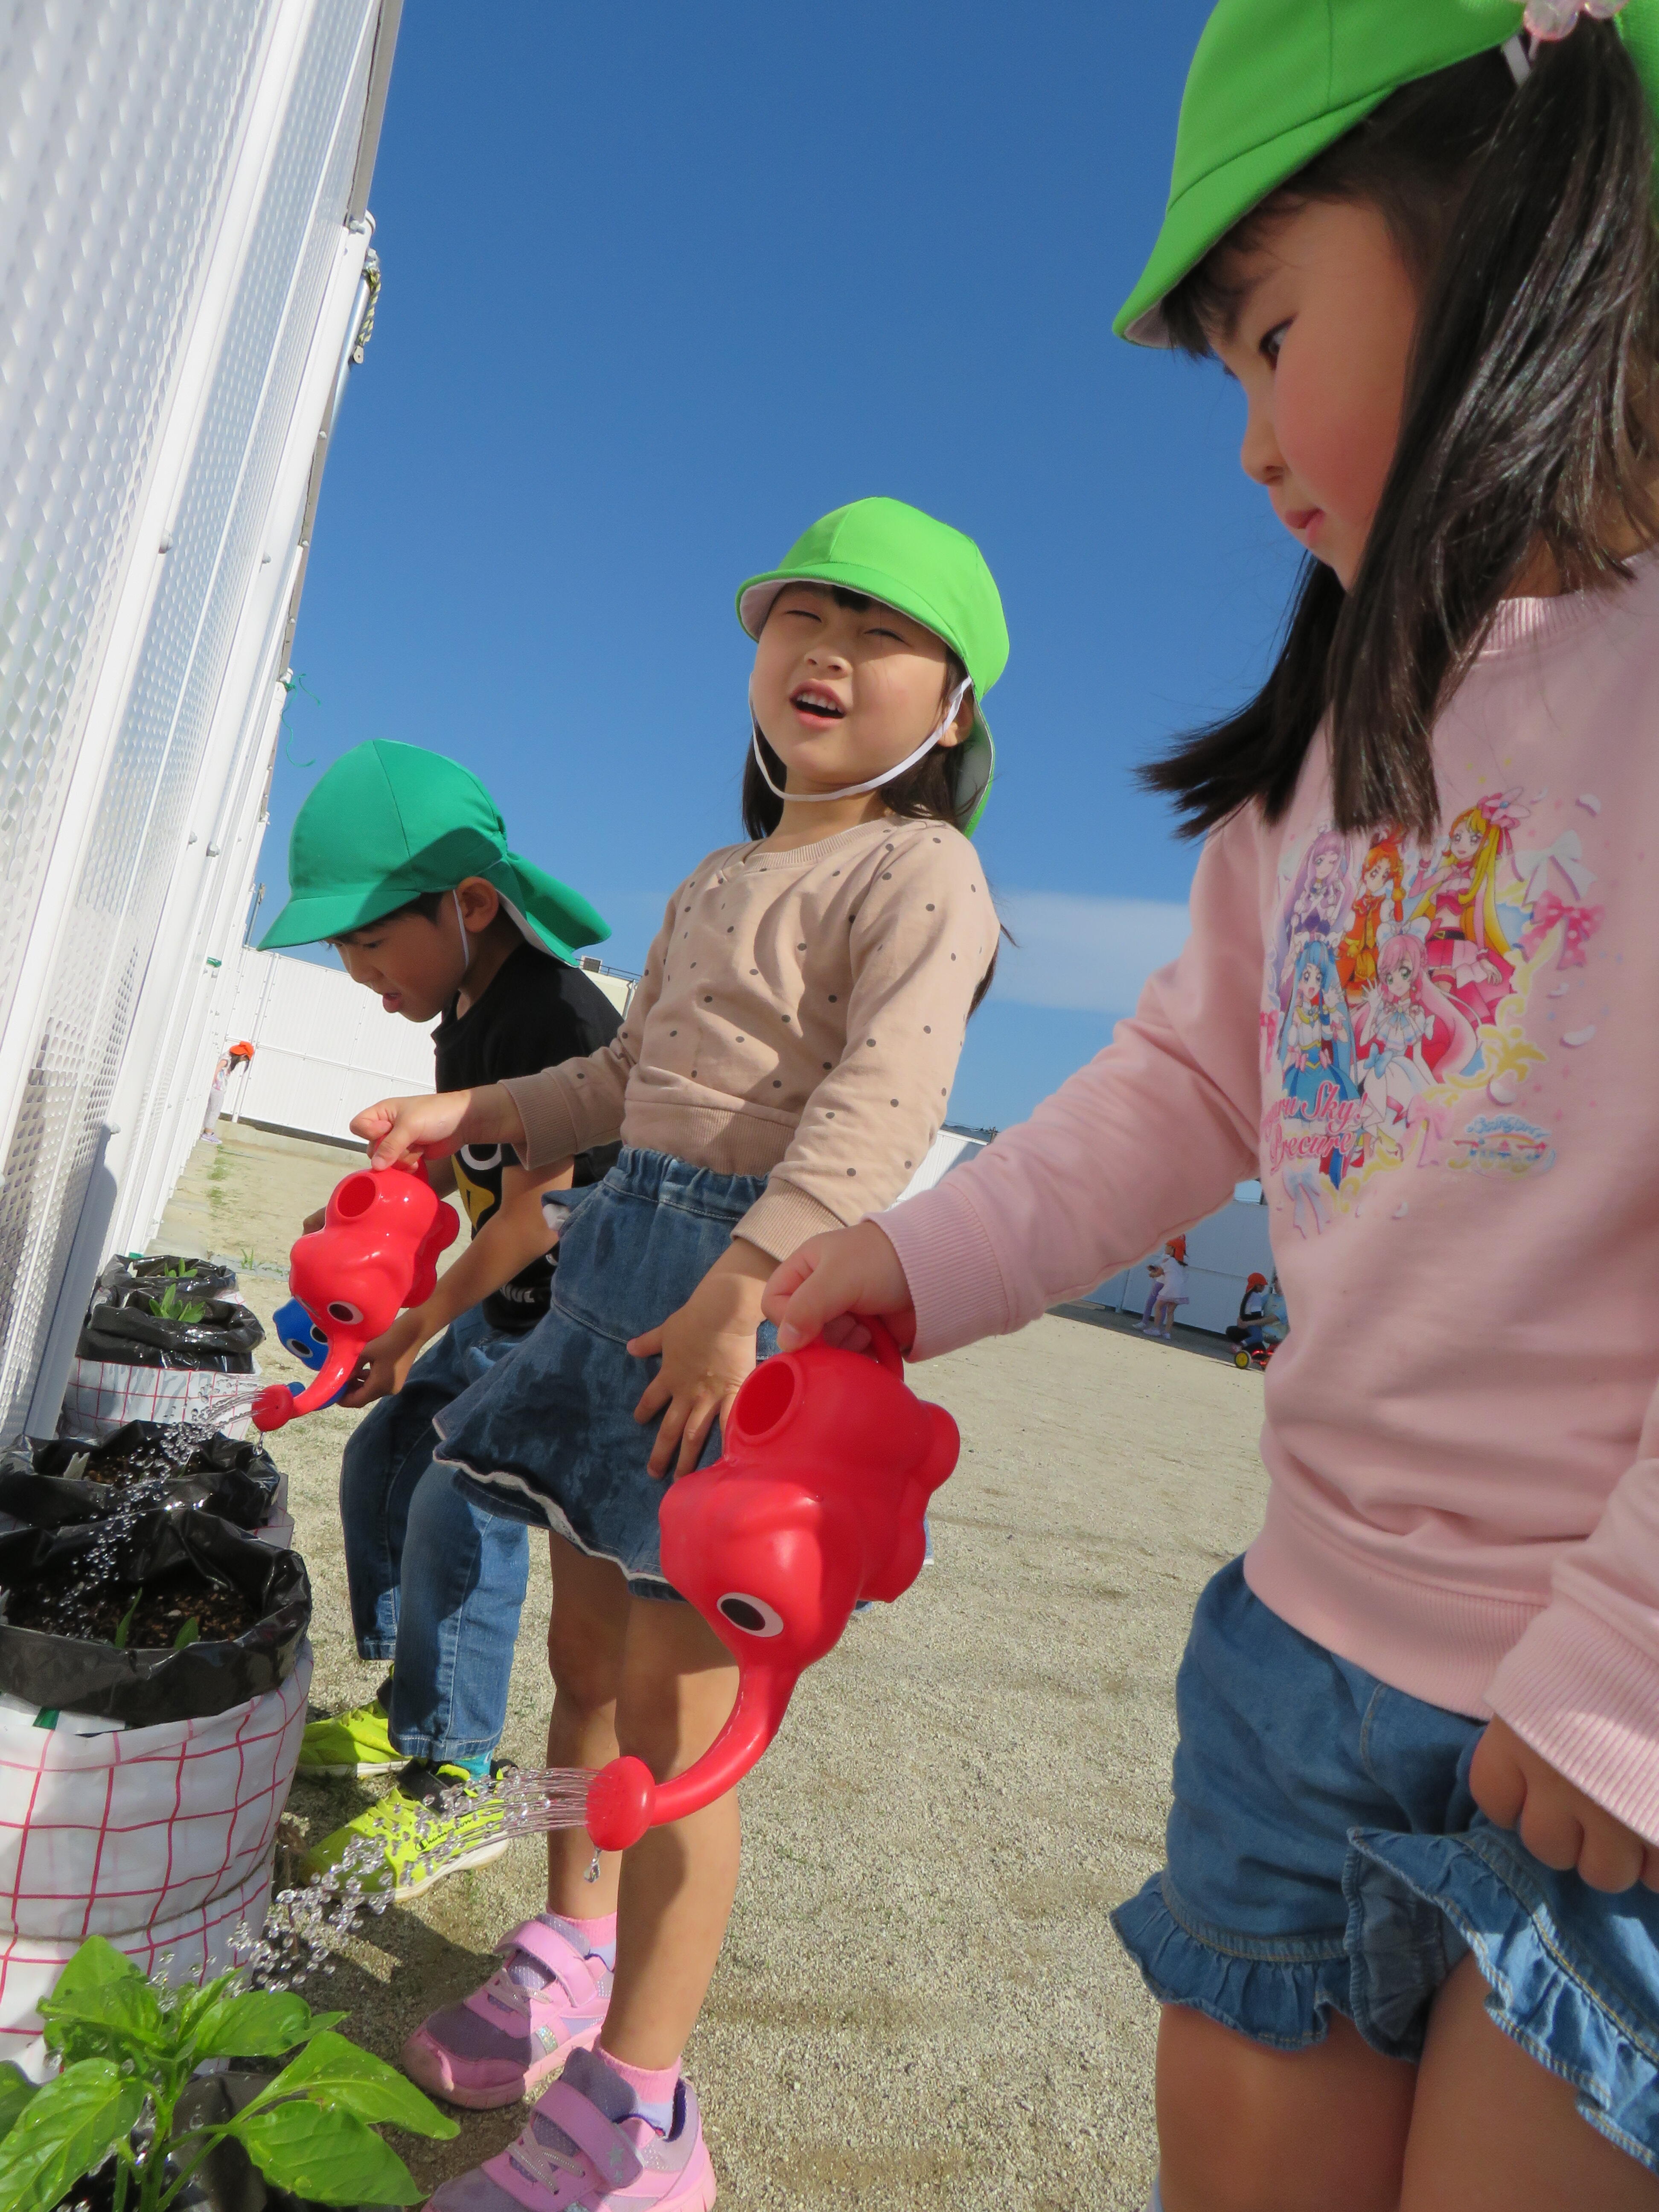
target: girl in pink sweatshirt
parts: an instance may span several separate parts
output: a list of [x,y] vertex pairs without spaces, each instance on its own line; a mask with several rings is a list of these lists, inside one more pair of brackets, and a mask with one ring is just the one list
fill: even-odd
[[1192,892],[1192,939],[1095,1062],[933,1192],[794,1253],[766,1297],[785,1345],[886,1314],[921,1358],[1025,1323],[1221,1204],[1240,1176],[1261,1174],[1292,1327],[1266,1379],[1268,1502],[1261,1534],[1202,1595],[1182,1673],[1168,1864],[1115,1919],[1164,2011],[1158,2061],[1162,2202],[1173,2212],[1655,2207],[1659,2202],[1659,594],[1654,415],[1659,326],[1647,65],[1659,69],[1658,0],[1534,0],[1530,20],[1502,0],[1220,0],[1192,67],[1164,233],[1121,324],[1133,338],[1218,355],[1247,402],[1242,463],[1310,555],[1275,668],[1258,698],[1150,771],[1205,842]]

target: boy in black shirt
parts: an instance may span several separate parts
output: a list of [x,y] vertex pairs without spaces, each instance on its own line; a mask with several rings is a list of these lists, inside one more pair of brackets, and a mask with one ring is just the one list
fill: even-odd
[[[418,1863],[431,1846],[431,1802],[453,1784],[488,1775],[502,1726],[527,1571],[528,1534],[523,1525],[473,1507],[434,1458],[435,1414],[519,1344],[547,1310],[555,1258],[541,1215],[542,1189],[600,1180],[616,1154],[611,1146],[553,1177],[530,1175],[494,1146],[427,1163],[434,1188],[459,1195],[477,1241],[446,1275],[428,1307],[408,1311],[369,1347],[343,1404],[372,1407],[343,1455],[341,1509],[354,1630],[360,1657],[394,1662],[371,1704],[307,1726],[299,1760],[301,1772],[361,1775],[403,1767],[398,1788],[312,1851],[308,1872],[332,1863],[361,1836],[373,1836],[399,1897],[426,1887]],[[610,934],[587,902],[507,850],[501,818],[484,788],[459,765],[416,748],[378,742],[354,749],[323,777],[296,818],[290,847],[291,900],[262,941],[265,947],[328,939],[354,980],[380,993],[386,1011],[420,1023],[442,1014],[434,1032],[436,1087],[446,1091],[533,1072],[608,1043],[621,1019],[611,1000],[569,959],[574,947]],[[466,1304],[466,1285],[490,1249],[504,1244],[528,1263],[479,1304]],[[444,1875],[498,1856],[506,1844],[487,1839],[443,1865]]]

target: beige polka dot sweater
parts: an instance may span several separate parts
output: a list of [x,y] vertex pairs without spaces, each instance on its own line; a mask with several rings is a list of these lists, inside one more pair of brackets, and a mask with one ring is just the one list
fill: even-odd
[[982,870],[969,842],[947,825],[888,817],[788,852],[750,843],[714,852],[675,891],[620,1032],[603,1051],[507,1084],[526,1125],[525,1165],[533,1170],[616,1138],[724,1173],[767,1176],[767,1188],[736,1232],[781,1260],[815,1233],[848,1224],[890,1204],[906,1186],[943,1121],[972,997],[994,953],[999,927]]

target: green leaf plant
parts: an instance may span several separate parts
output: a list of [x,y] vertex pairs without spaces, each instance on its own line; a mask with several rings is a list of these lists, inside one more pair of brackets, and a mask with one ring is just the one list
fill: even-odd
[[[226,2138],[239,2142],[256,2168],[276,2187],[327,2204],[415,2205],[423,2197],[403,2161],[372,2130],[382,2122],[429,2137],[450,2139],[459,2129],[400,2073],[334,2032],[342,2013],[315,2014],[296,1994],[246,1988],[239,1972],[173,1989],[150,1981],[106,1940],[92,1936],[73,1955],[41,2009],[48,2046],[62,2059],[62,2070],[38,2088],[11,2063],[0,2064],[0,2212],[51,2212],[79,2180],[115,2157],[113,2212],[167,2212],[203,2160]],[[198,2129],[175,2130],[176,2108],[191,2076],[208,2060],[279,2057],[296,2053],[234,2118]]]

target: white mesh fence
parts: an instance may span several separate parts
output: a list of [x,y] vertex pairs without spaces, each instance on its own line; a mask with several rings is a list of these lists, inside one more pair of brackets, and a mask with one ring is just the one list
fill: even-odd
[[14,1434],[45,1386],[42,1359],[78,1316],[62,1309],[104,1248],[146,1239],[197,1125],[216,1043],[212,1005],[222,962],[234,971],[277,726],[283,660],[322,445],[364,295],[364,118],[374,114],[397,11],[383,0],[0,0],[0,265],[9,310],[0,336],[0,857],[8,890],[0,920],[0,1436]]

